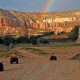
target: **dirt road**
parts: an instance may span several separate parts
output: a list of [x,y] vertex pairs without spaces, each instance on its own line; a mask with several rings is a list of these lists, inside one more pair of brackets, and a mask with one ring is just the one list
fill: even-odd
[[1,72],[0,73],[0,80],[80,80],[80,62],[78,61],[66,60],[50,61],[49,62],[48,57],[40,56],[35,55],[30,53],[30,54],[25,51],[24,52],[22,51],[24,53],[25,57],[23,59],[19,59],[19,62],[21,63],[17,64],[9,64],[9,60],[8,59],[6,60],[2,60],[4,63],[5,71]]

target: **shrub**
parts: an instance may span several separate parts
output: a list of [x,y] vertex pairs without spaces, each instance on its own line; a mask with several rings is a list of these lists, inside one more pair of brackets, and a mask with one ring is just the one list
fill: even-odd
[[79,26],[75,26],[75,27],[68,36],[70,37],[68,38],[72,41],[76,41],[78,39],[79,33]]
[[48,43],[50,42],[46,39],[42,38],[40,39],[40,43],[46,44],[44,43]]
[[31,44],[36,45],[37,43],[37,39],[39,39],[35,36],[31,36],[30,39],[30,43],[33,43]]
[[15,41],[15,38],[14,38],[11,36],[5,36],[3,39],[3,44],[7,46],[9,46],[12,42],[14,45]]
[[16,40],[16,43],[29,43],[30,42],[29,38],[25,36],[20,36],[22,37],[18,37]]
[[0,39],[0,44],[3,44],[3,41],[1,36]]

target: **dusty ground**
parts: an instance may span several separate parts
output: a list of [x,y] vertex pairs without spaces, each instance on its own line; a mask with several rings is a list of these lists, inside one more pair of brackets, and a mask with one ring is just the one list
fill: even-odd
[[[58,61],[49,61],[49,56],[40,56],[33,54],[27,52],[23,50],[19,51],[22,52],[25,57],[24,58],[20,58],[19,60],[19,64],[9,64],[9,59],[2,59],[0,60],[4,62],[4,67],[5,71],[1,72],[0,73],[0,80],[80,80],[80,61],[75,61],[64,59],[58,59]],[[65,57],[68,58],[68,57],[69,56]],[[60,56],[61,58],[61,55]]]

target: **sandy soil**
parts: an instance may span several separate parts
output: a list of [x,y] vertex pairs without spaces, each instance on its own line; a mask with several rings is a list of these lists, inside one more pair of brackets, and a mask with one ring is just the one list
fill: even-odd
[[2,62],[3,60],[4,66],[4,71],[2,72],[0,72],[0,80],[80,80],[80,61],[68,60],[65,59],[56,61],[49,61],[49,56],[40,56],[33,54],[27,52],[23,50],[19,51],[22,52],[25,57],[24,58],[20,58],[19,60],[19,64],[11,64],[9,63],[9,59],[0,59]]

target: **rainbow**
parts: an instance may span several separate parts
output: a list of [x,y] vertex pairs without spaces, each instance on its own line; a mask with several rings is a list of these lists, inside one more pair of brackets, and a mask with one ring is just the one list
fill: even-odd
[[[47,0],[47,1],[44,6],[42,10],[42,12],[49,12],[51,7],[52,7],[52,4],[53,6],[56,0]],[[46,16],[44,15],[42,15],[39,20],[40,20]]]
[[44,6],[42,11],[48,12],[52,6],[53,5],[54,5],[56,0],[47,0],[47,1],[45,5],[46,6]]

